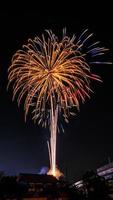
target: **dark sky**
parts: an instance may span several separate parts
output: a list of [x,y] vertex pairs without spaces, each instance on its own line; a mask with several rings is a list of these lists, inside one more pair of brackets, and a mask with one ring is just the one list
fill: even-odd
[[[89,31],[94,33],[96,40],[100,40],[102,45],[110,49],[110,53],[105,58],[110,61],[112,60],[113,44],[112,16],[111,5],[103,4],[101,6],[97,4],[89,5],[84,5],[70,4],[61,7],[58,3],[52,10],[48,4],[49,9],[45,7],[45,12],[43,6],[39,7],[35,4],[28,8],[20,6],[18,10],[12,7],[12,9],[4,8],[0,10],[0,171],[2,170],[9,174],[16,174],[22,172],[37,173],[42,166],[49,166],[46,141],[48,137],[48,130],[43,129],[37,125],[34,125],[30,117],[25,124],[24,117],[23,105],[18,109],[16,101],[12,102],[12,90],[6,91],[7,81],[7,70],[11,63],[11,58],[15,51],[21,48],[22,44],[26,43],[28,38],[32,38],[37,35],[40,35],[46,29],[52,29],[59,36],[62,32],[62,28],[67,26],[67,31],[70,36],[74,33],[80,34],[85,28],[89,28]],[[81,105],[80,111],[77,116],[70,119],[70,123],[64,125],[65,133],[60,133],[58,136],[57,155],[58,165],[63,172],[67,171],[68,177],[70,180],[74,180],[82,175],[87,169],[95,169],[107,163],[109,156],[113,162],[113,66],[108,65],[104,66],[95,66],[94,71],[102,77],[104,83],[96,83],[92,86],[95,94],[91,94],[91,99],[86,101],[85,105]]]

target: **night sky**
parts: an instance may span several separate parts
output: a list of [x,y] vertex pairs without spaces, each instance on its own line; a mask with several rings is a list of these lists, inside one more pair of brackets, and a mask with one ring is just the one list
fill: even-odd
[[[21,172],[34,173],[38,173],[41,167],[45,166],[49,166],[48,153],[46,142],[49,131],[40,127],[31,120],[31,115],[27,118],[27,122],[25,124],[24,117],[23,104],[18,108],[16,100],[12,103],[12,90],[6,91],[7,83],[7,70],[11,63],[12,56],[21,46],[27,42],[28,38],[33,38],[37,35],[41,36],[45,29],[52,29],[59,37],[62,33],[62,28],[67,26],[67,32],[70,36],[74,33],[80,34],[85,28],[89,28],[89,32],[93,32],[95,40],[100,40],[102,45],[110,49],[109,53],[104,57],[108,61],[112,61],[113,43],[112,17],[111,9],[111,5],[88,5],[89,7],[82,5],[82,8],[76,4],[67,5],[59,9],[58,4],[55,10],[49,8],[44,11],[42,6],[37,8],[35,5],[31,7],[18,10],[3,9],[0,10],[0,171],[5,171],[7,175],[16,174]],[[107,163],[109,157],[113,162],[113,65],[104,65],[100,66],[95,66],[92,70],[102,77],[103,83],[97,83],[91,84],[95,94],[91,94],[91,99],[87,99],[85,104],[81,106],[80,112],[78,113],[76,117],[71,118],[69,124],[64,124],[65,133],[58,134],[57,153],[57,162],[60,169],[65,173],[67,173],[69,180],[75,180],[83,174],[87,169],[95,169]]]

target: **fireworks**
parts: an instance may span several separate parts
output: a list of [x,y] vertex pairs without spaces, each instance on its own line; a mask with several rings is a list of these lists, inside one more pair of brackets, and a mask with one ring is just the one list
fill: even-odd
[[[17,94],[17,98],[18,104],[19,106],[21,101],[24,97],[25,102],[24,104],[25,116],[25,120],[30,108],[33,115],[33,119],[43,126],[49,125],[51,134],[50,142],[48,142],[48,146],[50,161],[50,165],[51,171],[55,176],[56,164],[56,150],[57,128],[58,130],[57,124],[59,113],[61,113],[64,117],[65,121],[68,121],[68,118],[71,114],[71,108],[74,107],[79,110],[79,101],[84,102],[86,97],[89,97],[89,93],[91,92],[90,85],[90,79],[100,80],[100,77],[96,75],[91,72],[91,65],[98,64],[102,63],[95,59],[95,57],[102,55],[107,49],[103,47],[98,47],[98,42],[90,43],[92,34],[88,34],[88,30],[85,30],[77,40],[74,34],[71,38],[66,35],[66,29],[64,29],[62,39],[58,39],[58,37],[50,30],[46,30],[47,35],[42,35],[42,38],[36,37],[33,40],[29,39],[27,44],[23,46],[22,50],[18,50],[14,55],[12,59],[12,63],[8,71],[9,86],[12,81],[13,85],[13,100]],[[87,60],[87,56],[89,56],[90,63]]]

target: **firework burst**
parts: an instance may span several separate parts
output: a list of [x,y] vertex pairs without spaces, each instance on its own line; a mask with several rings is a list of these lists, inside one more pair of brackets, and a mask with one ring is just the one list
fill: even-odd
[[[18,105],[20,105],[21,99],[25,98],[24,108],[25,112],[25,120],[30,108],[32,109],[33,119],[43,126],[49,125],[51,134],[50,141],[48,142],[48,146],[50,162],[51,174],[55,175],[56,163],[56,149],[57,129],[58,114],[61,112],[67,122],[69,115],[72,114],[70,109],[74,107],[79,110],[79,101],[84,102],[87,96],[88,98],[91,91],[90,84],[91,79],[100,81],[100,77],[96,75],[91,72],[91,66],[95,64],[102,64],[97,59],[95,62],[95,57],[99,56],[104,54],[107,49],[103,47],[98,47],[99,42],[91,43],[92,34],[88,34],[88,30],[85,30],[77,40],[74,34],[71,38],[66,35],[66,29],[64,29],[62,39],[58,39],[58,37],[50,30],[46,30],[47,35],[42,35],[42,38],[37,37],[28,40],[28,44],[24,45],[23,46],[22,50],[18,50],[14,55],[12,59],[12,63],[8,71],[9,86],[12,81],[13,83],[13,100],[17,94]],[[87,56],[91,57],[89,58],[90,62],[87,61]]]

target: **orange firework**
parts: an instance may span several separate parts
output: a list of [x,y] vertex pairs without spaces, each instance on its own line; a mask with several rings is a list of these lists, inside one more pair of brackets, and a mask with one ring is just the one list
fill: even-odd
[[[43,127],[48,121],[50,126],[51,134],[50,142],[48,145],[50,158],[51,168],[54,172],[55,175],[56,161],[56,145],[57,123],[58,113],[62,113],[66,121],[68,120],[68,117],[71,113],[69,108],[75,107],[79,110],[79,104],[80,98],[84,103],[85,97],[89,97],[90,87],[90,79],[100,80],[100,77],[96,75],[91,73],[90,67],[94,64],[101,64],[97,61],[90,60],[90,64],[87,60],[87,56],[88,54],[91,58],[102,55],[107,49],[97,46],[99,42],[96,42],[90,45],[90,39],[92,36],[92,34],[88,35],[88,31],[86,29],[77,40],[74,34],[71,38],[66,35],[66,31],[64,28],[63,32],[63,36],[60,41],[57,36],[53,34],[51,30],[46,30],[47,36],[42,35],[42,38],[37,37],[28,40],[28,44],[24,45],[23,46],[22,50],[18,50],[14,55],[12,59],[12,63],[8,71],[8,75],[9,83],[13,82],[13,100],[17,94],[18,106],[24,96],[25,98],[24,108],[25,110],[25,119],[27,115],[30,108],[31,107],[33,115],[33,119],[38,121],[38,124],[42,123]],[[85,45],[89,39],[89,46]],[[88,50],[84,53],[84,47]]]

